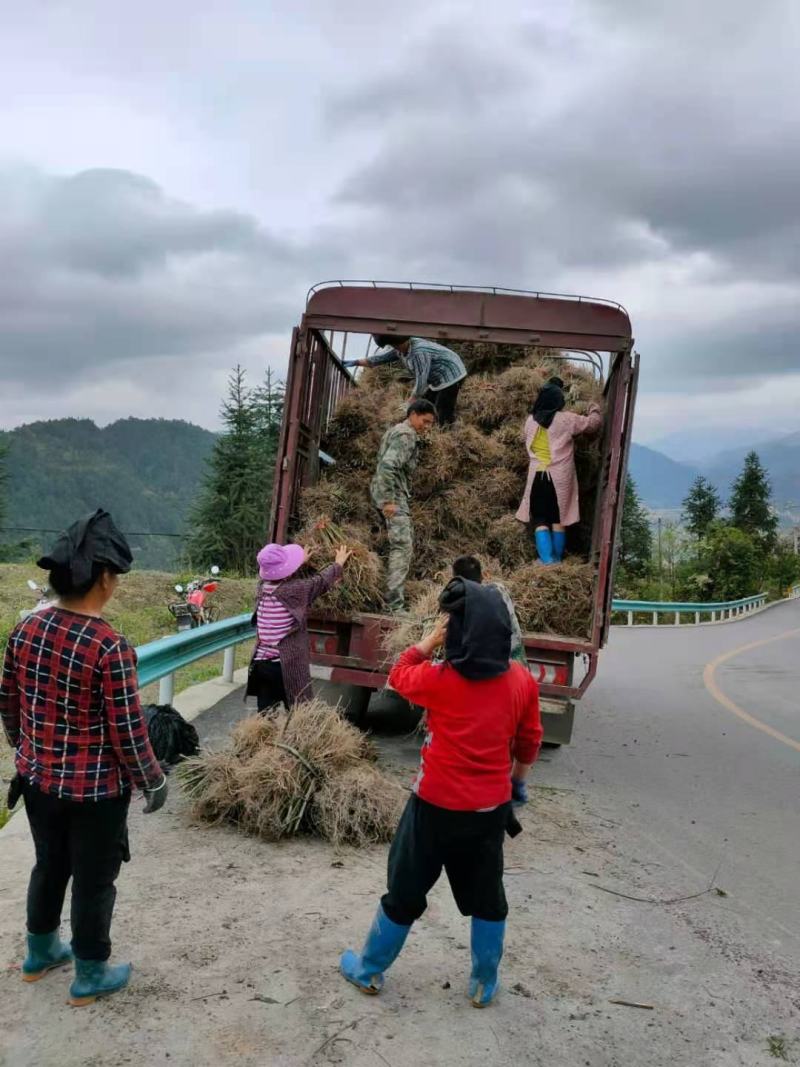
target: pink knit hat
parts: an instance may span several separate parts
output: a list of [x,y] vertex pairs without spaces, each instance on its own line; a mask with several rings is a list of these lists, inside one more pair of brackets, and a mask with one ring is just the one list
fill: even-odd
[[286,578],[293,574],[304,563],[305,551],[303,547],[295,543],[284,546],[278,544],[270,543],[260,550],[257,556],[260,577],[267,581],[278,581]]

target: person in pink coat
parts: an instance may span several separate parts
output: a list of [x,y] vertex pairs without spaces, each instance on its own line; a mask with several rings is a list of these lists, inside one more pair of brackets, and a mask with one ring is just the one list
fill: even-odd
[[546,564],[559,563],[563,559],[566,536],[565,528],[579,521],[579,490],[574,458],[574,436],[599,432],[603,419],[601,407],[594,402],[586,416],[564,410],[566,402],[562,379],[552,377],[538,394],[524,427],[524,440],[529,462],[529,470],[524,495],[516,518],[533,529],[539,559]]

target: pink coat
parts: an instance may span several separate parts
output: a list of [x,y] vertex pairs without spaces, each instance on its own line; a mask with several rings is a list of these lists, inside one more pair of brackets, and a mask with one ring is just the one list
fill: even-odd
[[[561,525],[568,526],[579,522],[579,491],[574,459],[574,437],[581,434],[594,434],[601,428],[603,419],[601,408],[594,403],[585,417],[563,409],[556,413],[547,432],[551,459],[549,468],[558,501]],[[527,454],[531,457],[524,495],[516,517],[520,522],[527,523],[530,517],[530,494],[535,474],[539,467],[538,461],[530,454],[530,446],[539,425],[530,415],[526,421],[523,434]]]

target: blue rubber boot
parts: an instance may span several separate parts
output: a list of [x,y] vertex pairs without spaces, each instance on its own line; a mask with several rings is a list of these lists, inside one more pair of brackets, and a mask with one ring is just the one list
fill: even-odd
[[549,529],[540,529],[535,531],[535,541],[538,554],[540,561],[545,564],[551,564],[555,562],[553,554],[553,537]]
[[563,559],[565,549],[566,535],[566,531],[552,531],[553,558],[555,563],[560,563]]
[[27,954],[22,966],[22,979],[26,982],[34,982],[44,977],[48,971],[66,965],[72,961],[73,955],[69,946],[61,942],[58,929],[48,934],[27,934]]
[[128,984],[132,969],[131,963],[111,965],[104,961],[90,960],[82,960],[75,958],[75,978],[70,988],[70,1005],[75,1006],[83,1006],[93,1002],[100,997],[112,994],[122,989]]
[[394,962],[402,949],[411,927],[394,923],[379,906],[360,956],[351,950],[344,951],[340,961],[340,969],[343,976],[363,992],[370,995],[377,995],[383,987],[385,970]]
[[498,969],[502,956],[506,921],[494,922],[473,918],[471,933],[472,969],[469,987],[469,995],[474,1007],[483,1008],[492,1002],[498,990]]

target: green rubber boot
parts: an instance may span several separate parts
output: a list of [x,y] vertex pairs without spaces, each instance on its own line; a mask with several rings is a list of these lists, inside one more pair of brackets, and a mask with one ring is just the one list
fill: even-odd
[[129,963],[111,965],[104,961],[90,960],[81,960],[75,957],[75,978],[70,988],[70,1005],[75,1006],[83,1006],[93,1002],[100,997],[112,994],[122,989],[128,984],[133,966]]
[[64,966],[72,961],[73,955],[69,946],[61,942],[58,929],[48,934],[27,934],[27,954],[22,966],[22,980],[31,983],[39,980],[51,970]]

